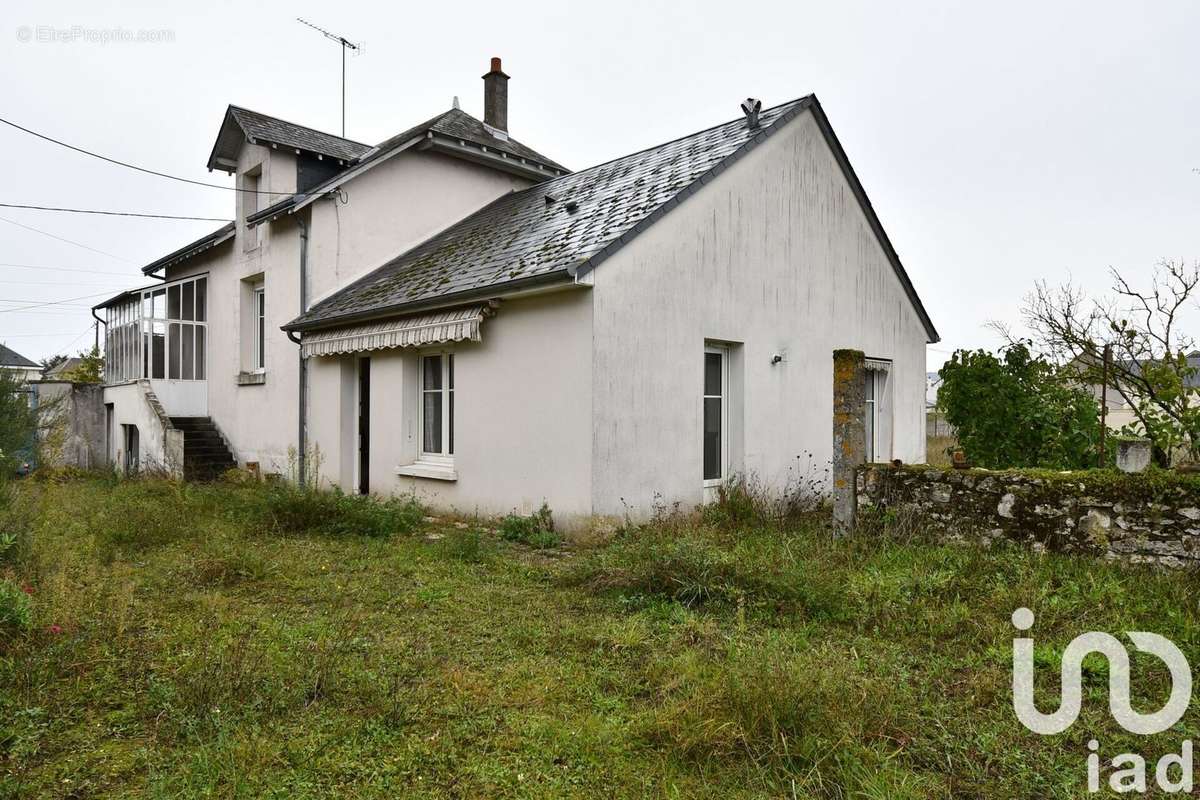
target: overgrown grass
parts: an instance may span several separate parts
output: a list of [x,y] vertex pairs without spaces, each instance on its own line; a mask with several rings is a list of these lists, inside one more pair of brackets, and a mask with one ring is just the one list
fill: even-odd
[[[1106,664],[1087,663],[1085,713],[1069,733],[1042,738],[1024,730],[1011,712],[1011,610],[1026,605],[1037,611],[1039,703],[1045,711],[1057,705],[1055,665],[1069,639],[1086,630],[1150,630],[1169,637],[1200,665],[1199,585],[1194,576],[1168,575],[1006,548],[983,550],[867,540],[833,541],[818,513],[782,513],[732,493],[722,507],[625,528],[603,547],[540,553],[474,523],[425,524],[416,503],[301,494],[286,486],[181,484],[77,477],[62,481],[26,481],[0,504],[0,518],[23,542],[0,554],[0,578],[26,599],[30,625],[0,627],[0,797],[353,797],[1071,798],[1085,796],[1087,741],[1095,736],[1108,756],[1132,750],[1155,758],[1198,734],[1195,712],[1168,733],[1144,739],[1120,732],[1107,714]],[[1135,706],[1149,711],[1166,698],[1166,671],[1140,656],[1134,660]]]

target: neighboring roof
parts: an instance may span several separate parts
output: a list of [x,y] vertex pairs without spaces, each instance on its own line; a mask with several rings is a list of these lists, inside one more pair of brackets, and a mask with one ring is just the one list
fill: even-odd
[[83,363],[83,359],[79,357],[69,357],[45,372],[45,378],[57,376],[72,370],[79,366]]
[[218,229],[158,259],[142,268],[142,272],[147,275],[182,261],[233,238],[235,231],[234,223],[230,222]]
[[40,368],[41,365],[19,354],[2,344],[0,344],[0,367],[17,368]]
[[252,226],[298,210],[337,186],[410,147],[416,147],[478,162],[538,181],[554,178],[570,172],[567,168],[459,109],[451,109],[391,137],[370,149],[346,170],[303,192],[286,197],[247,217],[247,223]]
[[368,145],[237,106],[229,105],[208,162],[208,170],[219,169],[232,172],[243,139],[258,144],[276,145],[335,159],[344,163],[350,163],[371,149]]
[[930,341],[938,341],[937,334],[832,131],[814,95],[761,111],[759,128],[749,129],[744,117],[591,168],[510,193],[332,295],[285,326],[284,330],[308,330],[404,312],[423,305],[472,299],[541,282],[572,279],[589,271],[767,137],[804,111],[811,110],[925,327]]

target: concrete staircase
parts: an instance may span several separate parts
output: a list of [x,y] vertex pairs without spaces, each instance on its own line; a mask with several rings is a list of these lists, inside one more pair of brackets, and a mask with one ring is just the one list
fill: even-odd
[[210,417],[171,417],[172,426],[184,433],[184,476],[186,480],[197,481],[215,480],[227,470],[236,466],[236,462],[226,443]]

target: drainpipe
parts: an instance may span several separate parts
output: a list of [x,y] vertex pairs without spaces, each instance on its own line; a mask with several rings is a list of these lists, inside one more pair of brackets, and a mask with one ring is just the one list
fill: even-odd
[[[306,486],[306,419],[307,397],[307,364],[301,348],[298,352],[298,467],[299,471],[298,480],[301,487]],[[296,221],[300,228],[300,260],[299,271],[300,293],[300,314],[307,312],[307,256],[309,232],[305,221],[297,214]],[[289,330],[287,336],[299,346],[300,337]]]

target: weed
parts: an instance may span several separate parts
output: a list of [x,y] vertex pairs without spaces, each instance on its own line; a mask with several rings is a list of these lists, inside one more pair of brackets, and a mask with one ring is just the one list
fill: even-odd
[[555,547],[561,544],[561,537],[555,532],[551,510],[544,501],[539,510],[529,517],[513,514],[507,515],[500,522],[499,528],[500,536],[507,541],[523,543],[537,549],[546,549]]
[[32,626],[32,603],[28,593],[20,586],[6,579],[0,579],[0,632],[27,630]]

